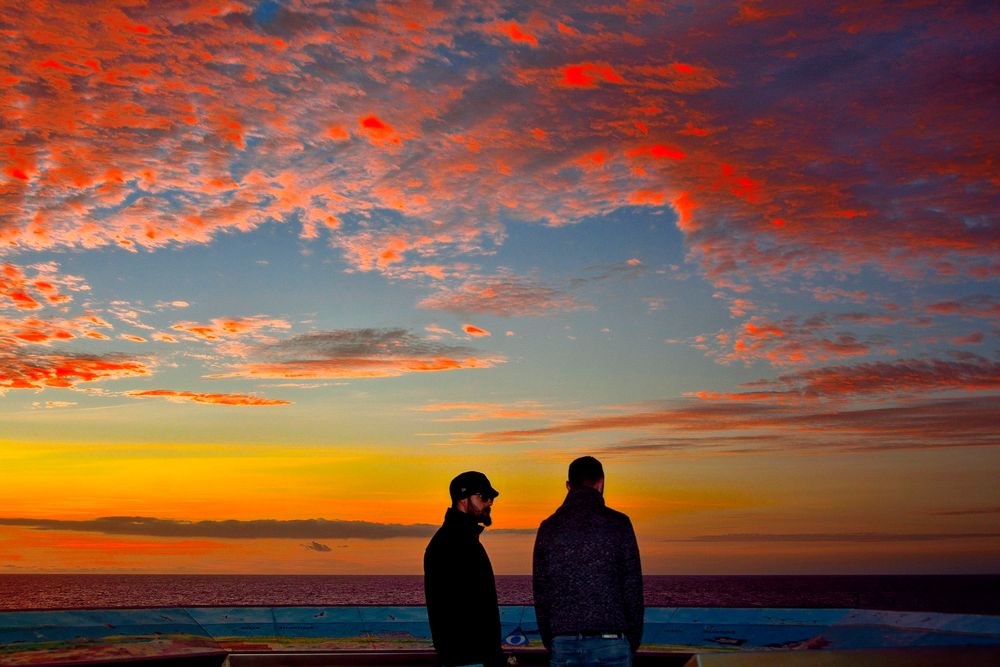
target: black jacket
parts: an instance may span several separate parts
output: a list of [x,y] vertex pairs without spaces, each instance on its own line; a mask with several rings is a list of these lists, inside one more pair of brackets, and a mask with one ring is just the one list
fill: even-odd
[[624,633],[634,652],[640,646],[643,629],[644,604],[640,558],[633,526],[626,515],[606,507],[602,493],[585,486],[569,492],[562,506],[550,517],[542,522],[537,533],[533,556],[533,590],[536,615],[543,643],[549,648],[553,636],[561,634],[590,633]]
[[425,591],[428,614],[434,647],[444,665],[462,665],[483,662],[486,666],[506,664],[500,647],[501,633],[499,610],[494,575],[488,555],[478,538],[483,529],[472,516],[453,508],[448,508],[443,524],[428,544],[424,557]]

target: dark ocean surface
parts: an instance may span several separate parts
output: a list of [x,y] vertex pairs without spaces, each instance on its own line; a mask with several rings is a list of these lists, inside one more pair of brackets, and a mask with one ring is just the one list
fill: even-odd
[[[297,606],[424,605],[422,576],[259,575],[38,575],[0,575],[0,609],[32,609],[188,606]],[[1000,575],[938,576],[792,576],[645,576],[646,606],[673,607],[863,608],[867,609],[1000,615]],[[497,576],[500,604],[527,605],[532,603],[530,576]]]

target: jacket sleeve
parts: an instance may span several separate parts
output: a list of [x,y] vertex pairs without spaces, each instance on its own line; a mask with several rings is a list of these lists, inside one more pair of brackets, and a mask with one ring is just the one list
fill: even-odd
[[[482,662],[489,667],[506,663],[506,659],[501,650],[500,624],[492,575],[487,583],[483,572],[474,567],[469,552],[454,548],[444,548],[439,544],[434,544],[427,549],[424,556],[425,590],[428,617],[434,648],[444,664],[467,664]],[[483,588],[488,582],[492,587],[492,607],[481,606],[489,602]],[[496,615],[495,626],[485,614],[493,610]]]
[[459,608],[455,587],[451,583],[455,574],[451,569],[448,554],[431,546],[426,551],[424,557],[424,580],[428,619],[434,646],[438,652],[447,652],[454,643],[449,635],[454,632],[455,620],[452,616],[454,610]]
[[626,519],[626,534],[622,542],[622,574],[623,598],[626,621],[627,625],[626,634],[633,652],[637,651],[641,643],[644,623],[644,608],[643,585],[640,556],[634,529],[630,521]]
[[551,615],[551,605],[552,585],[549,577],[547,555],[545,545],[545,532],[544,525],[539,528],[536,537],[533,553],[532,584],[535,613],[543,645],[549,650],[552,638],[550,621]]

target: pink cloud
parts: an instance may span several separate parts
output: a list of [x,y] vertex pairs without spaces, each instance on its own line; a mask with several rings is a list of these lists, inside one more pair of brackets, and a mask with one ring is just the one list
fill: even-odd
[[558,312],[567,312],[588,308],[568,293],[533,280],[508,273],[502,273],[495,276],[479,276],[471,278],[454,288],[444,288],[420,301],[418,306],[425,309],[440,310],[458,313],[480,313],[507,317],[524,316],[537,317]]
[[954,337],[951,342],[956,345],[977,345],[981,343],[985,340],[984,333],[977,331],[966,335]]
[[986,295],[978,295],[956,300],[942,301],[929,304],[926,309],[928,313],[939,315],[964,316],[969,317],[995,319],[1000,318],[1000,299]]
[[861,290],[846,290],[841,288],[817,287],[810,290],[817,301],[826,302],[849,301],[855,303],[865,303],[872,297],[867,291]]

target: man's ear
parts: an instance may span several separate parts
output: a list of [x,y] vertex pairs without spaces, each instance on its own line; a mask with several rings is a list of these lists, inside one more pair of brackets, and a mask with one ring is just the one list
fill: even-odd
[[464,513],[468,513],[469,503],[469,498],[465,498],[458,500],[455,504],[455,508]]
[[567,480],[565,484],[568,491],[569,490],[571,489],[571,485],[569,481]]
[[597,481],[594,487],[598,491],[603,494],[604,492],[605,482],[604,478],[601,478],[601,479]]

